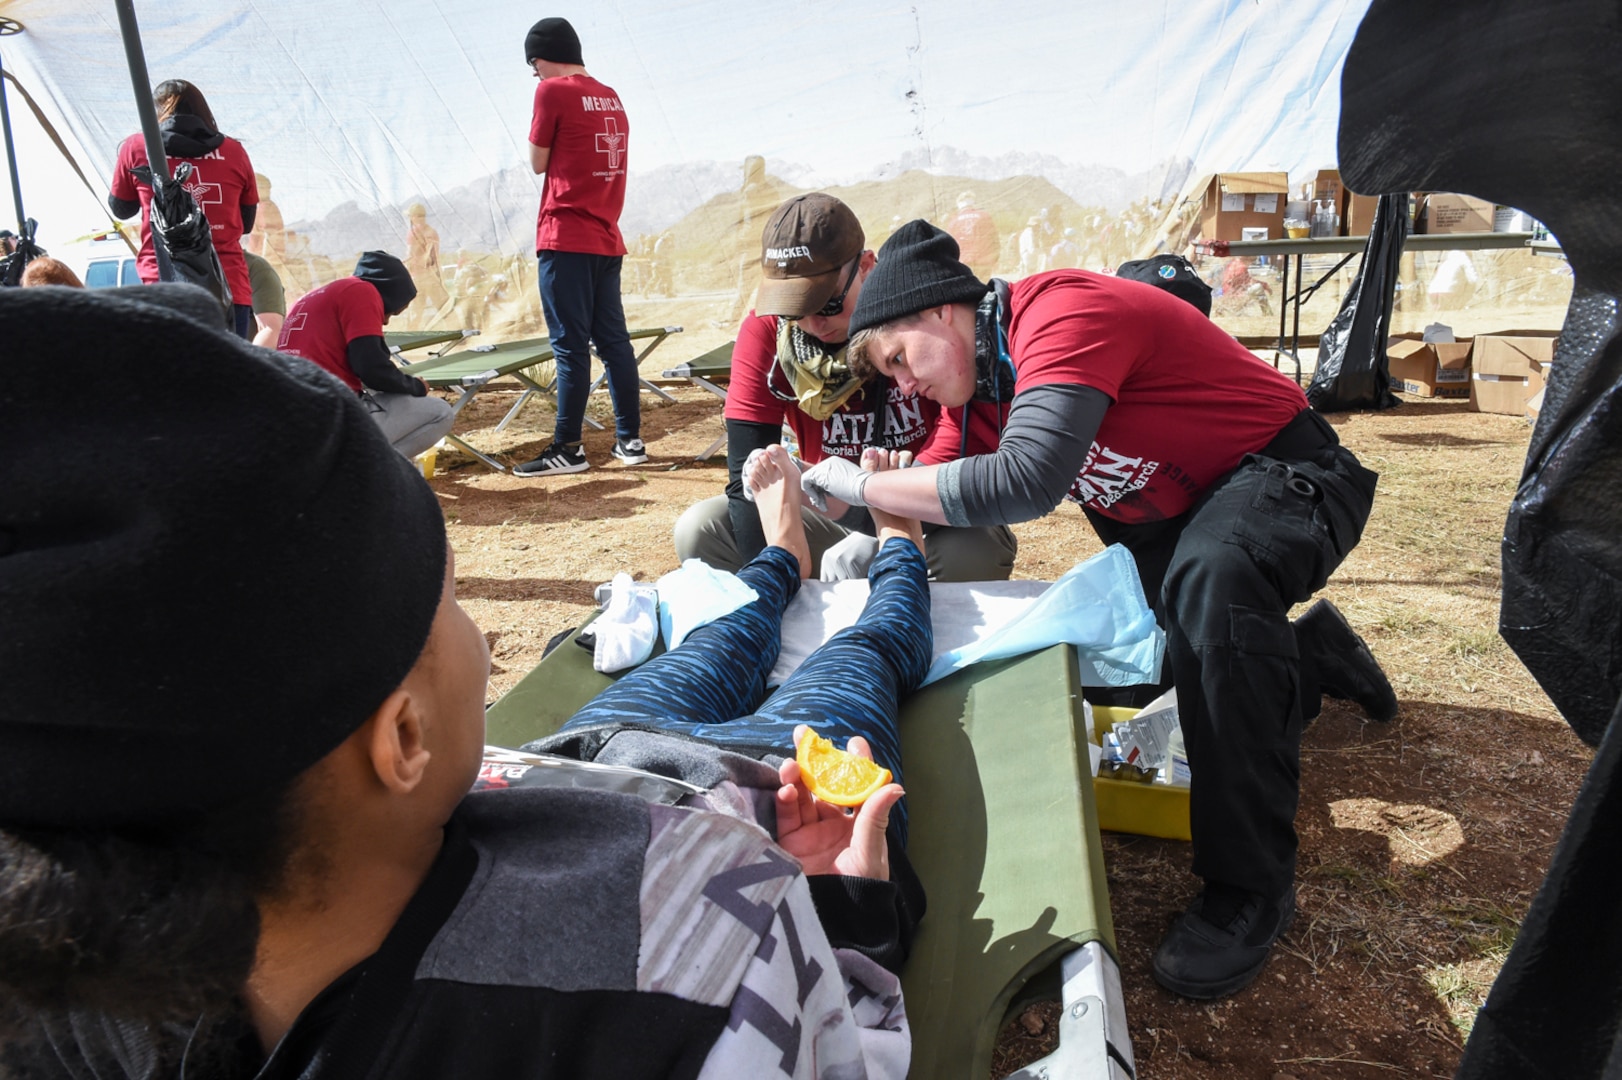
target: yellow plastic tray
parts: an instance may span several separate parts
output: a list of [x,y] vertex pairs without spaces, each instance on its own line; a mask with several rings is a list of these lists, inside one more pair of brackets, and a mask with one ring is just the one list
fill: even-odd
[[[1191,839],[1188,788],[1094,777],[1094,787],[1099,827],[1103,830],[1187,841]],[[1114,723],[1134,716],[1138,710],[1121,707],[1093,706],[1094,742],[1101,742],[1101,734]]]

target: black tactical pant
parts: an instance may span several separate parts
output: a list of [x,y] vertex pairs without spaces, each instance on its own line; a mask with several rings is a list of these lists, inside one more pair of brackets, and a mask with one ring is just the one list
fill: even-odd
[[1195,874],[1275,898],[1293,883],[1297,838],[1293,824],[1299,795],[1299,742],[1305,720],[1317,714],[1320,693],[1315,666],[1300,653],[1287,612],[1321,588],[1357,542],[1369,515],[1377,477],[1336,441],[1330,426],[1309,409],[1261,453],[1247,456],[1232,472],[1215,483],[1186,514],[1172,521],[1129,526],[1088,514],[1105,542],[1120,542],[1133,552],[1146,591],[1167,634],[1167,661],[1176,690],[1192,781],[1190,807]]

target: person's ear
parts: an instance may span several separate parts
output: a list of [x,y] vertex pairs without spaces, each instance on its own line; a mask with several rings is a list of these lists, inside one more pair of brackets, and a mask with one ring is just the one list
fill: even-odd
[[419,706],[409,691],[402,687],[390,694],[369,719],[366,747],[372,768],[380,783],[393,794],[407,795],[422,782],[431,755],[427,748],[424,718]]
[[859,264],[859,272],[864,278],[876,265],[877,259],[876,254],[872,249],[866,249],[861,254]]

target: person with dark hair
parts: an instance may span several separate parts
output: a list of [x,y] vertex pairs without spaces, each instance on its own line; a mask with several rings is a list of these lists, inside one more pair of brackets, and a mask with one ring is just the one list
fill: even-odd
[[[489,653],[483,635],[457,604],[455,569],[436,495],[380,434],[356,396],[305,361],[254,348],[209,325],[211,297],[192,286],[164,285],[134,290],[9,289],[0,299],[0,338],[86,391],[66,398],[47,380],[8,380],[0,394],[0,536],[0,608],[28,633],[0,635],[0,1075],[35,1078],[580,1076],[905,1076],[910,1045],[897,974],[923,901],[890,818],[901,788],[882,785],[854,815],[815,800],[794,761],[760,760],[757,734],[782,753],[810,727],[893,742],[896,698],[922,679],[930,654],[928,604],[916,524],[886,518],[868,616],[801,667],[818,692],[786,686],[753,718],[776,647],[779,617],[805,571],[796,470],[780,458],[758,462],[753,482],[774,543],[745,571],[759,597],[622,681],[564,734],[614,770],[557,756],[561,784],[471,788],[480,772]],[[592,778],[638,767],[639,796],[600,789]],[[647,681],[686,687],[639,706]],[[666,720],[690,722],[699,737],[660,732]],[[747,754],[723,750],[736,729]]]
[[1377,476],[1359,463],[1296,386],[1175,294],[1144,284],[1080,270],[1042,272],[1013,284],[981,281],[961,262],[952,236],[919,219],[900,228],[882,248],[852,317],[851,367],[884,375],[942,405],[942,430],[958,437],[970,453],[946,464],[869,476],[833,458],[805,472],[803,483],[815,496],[963,526],[1035,519],[1067,499],[1079,504],[1101,539],[1128,547],[1167,636],[1167,654],[1192,776],[1193,869],[1205,886],[1159,947],[1152,970],[1161,985],[1194,999],[1225,996],[1254,980],[1293,916],[1300,731],[1319,712],[1322,694],[1354,699],[1377,721],[1396,715],[1397,698],[1369,649],[1327,600],[1291,623],[1288,610],[1317,591],[1359,540],[1372,506]]
[[310,360],[343,382],[349,389],[360,395],[368,411],[393,446],[409,459],[437,444],[452,428],[456,414],[446,401],[429,395],[426,381],[405,374],[396,366],[383,336],[384,325],[407,308],[417,292],[404,262],[383,251],[367,251],[359,258],[353,274],[311,291],[299,299],[284,319],[276,349]]
[[515,476],[576,474],[590,467],[581,446],[583,423],[591,385],[591,356],[593,345],[604,366],[615,416],[616,439],[610,454],[628,466],[649,460],[640,432],[640,380],[621,298],[621,273],[626,248],[618,223],[625,197],[629,124],[618,94],[586,72],[578,36],[569,21],[554,16],[534,23],[525,38],[525,60],[538,80],[529,131],[530,164],[534,173],[545,177],[536,237],[539,289],[555,361],[557,411],[552,442],[539,456],[512,469]]
[[[735,571],[766,546],[756,510],[745,495],[744,466],[751,453],[781,444],[785,427],[793,434],[801,461],[812,465],[833,454],[857,462],[867,447],[923,454],[940,407],[916,394],[900,392],[887,378],[861,379],[850,374],[845,359],[846,326],[876,260],[857,217],[843,201],[823,193],[809,193],[784,201],[768,218],[760,243],[761,280],[755,309],[743,320],[734,346],[725,409],[729,479],[724,493],[691,506],[678,520],[673,531],[678,559],[697,558],[720,569]],[[964,529],[933,525],[926,527],[931,578],[944,581],[1004,580],[1011,574],[1018,544],[1006,526]],[[863,575],[876,544],[871,516],[862,507],[829,516],[807,507],[806,523],[814,573],[827,580]]]
[[[231,294],[235,329],[239,336],[251,340],[255,335],[251,283],[239,240],[253,229],[260,193],[248,154],[237,140],[221,133],[201,90],[185,80],[166,80],[154,88],[153,97],[171,175],[181,163],[190,163],[193,171],[184,184],[208,219],[212,240]],[[141,213],[141,244],[136,264],[143,283],[158,282],[159,272],[150,226],[151,184],[141,181],[133,170],[149,165],[144,136],[138,132],[126,138],[119,146],[108,203],[114,215],[121,220]]]

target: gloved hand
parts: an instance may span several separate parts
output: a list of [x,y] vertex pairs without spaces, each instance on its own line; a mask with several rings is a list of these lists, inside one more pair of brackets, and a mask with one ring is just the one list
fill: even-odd
[[[746,458],[741,471],[741,476],[744,498],[749,502],[755,502],[755,489],[752,481],[752,477],[756,464],[770,452],[771,447],[753,449]],[[790,458],[803,473],[807,467],[803,460],[797,457]]]
[[801,478],[801,486],[812,506],[820,512],[827,513],[829,497],[841,501],[851,506],[866,506],[862,493],[870,474],[854,463],[840,457],[829,457],[805,471]]

